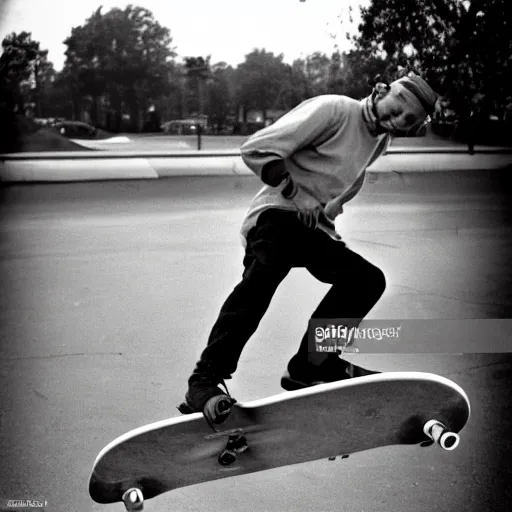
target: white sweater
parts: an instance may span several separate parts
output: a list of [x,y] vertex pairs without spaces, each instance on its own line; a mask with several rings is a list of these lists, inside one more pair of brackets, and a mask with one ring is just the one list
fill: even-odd
[[[338,95],[323,95],[306,100],[272,124],[251,136],[241,147],[241,156],[248,167],[260,177],[264,165],[276,159],[283,159],[286,170],[299,188],[322,205],[328,217],[333,220],[343,211],[343,204],[353,198],[362,187],[366,168],[385,151],[389,142],[389,134],[377,136],[371,133],[363,117],[362,103],[349,97]],[[244,244],[248,232],[256,223],[259,214],[269,208],[297,211],[301,208],[296,199],[290,200],[281,196],[282,185],[275,187],[265,185],[253,199],[241,229]],[[331,226],[318,226],[335,239],[340,239]]]

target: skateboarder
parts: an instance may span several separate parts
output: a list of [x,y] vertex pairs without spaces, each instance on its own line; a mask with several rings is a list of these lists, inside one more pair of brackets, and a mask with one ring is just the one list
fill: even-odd
[[[243,349],[265,313],[277,288],[293,267],[305,267],[317,280],[333,285],[313,313],[311,318],[330,319],[337,318],[350,319],[353,328],[367,315],[385,290],[385,278],[381,270],[348,248],[335,230],[334,220],[343,210],[343,205],[357,194],[363,183],[366,168],[384,152],[393,133],[417,129],[434,110],[437,95],[420,76],[411,74],[389,84],[378,83],[370,96],[360,101],[342,95],[323,95],[306,100],[271,125],[254,134],[241,147],[242,160],[265,183],[250,206],[241,231],[245,250],[243,278],[224,303],[206,346],[188,382],[185,407],[191,411],[202,411],[209,398],[226,393],[218,386],[234,374]],[[308,334],[306,330],[297,352],[290,361],[281,382],[282,387],[288,390],[345,379],[351,376],[375,373],[349,364],[336,354],[315,353],[308,350]]]

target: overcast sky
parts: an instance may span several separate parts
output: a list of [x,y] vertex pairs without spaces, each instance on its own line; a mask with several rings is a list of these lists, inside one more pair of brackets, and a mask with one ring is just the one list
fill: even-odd
[[[337,41],[341,51],[349,47],[344,35],[347,30],[355,30],[359,19],[359,5],[369,5],[370,0],[277,0],[137,0],[130,1],[118,0],[0,0],[0,40],[12,32],[31,31],[33,39],[41,43],[41,48],[49,50],[49,58],[57,70],[61,70],[65,59],[63,40],[70,35],[72,27],[82,25],[95,9],[102,5],[105,13],[113,7],[123,8],[130,3],[149,9],[160,24],[170,29],[178,57],[212,55],[212,63],[224,61],[234,66],[244,61],[244,56],[255,48],[263,48],[276,54],[283,53],[286,61],[290,63],[296,58],[319,50],[330,55]],[[351,27],[348,21],[348,6],[353,6],[356,24]],[[332,33],[337,35],[336,42],[332,37]],[[341,14],[344,25],[338,18]]]

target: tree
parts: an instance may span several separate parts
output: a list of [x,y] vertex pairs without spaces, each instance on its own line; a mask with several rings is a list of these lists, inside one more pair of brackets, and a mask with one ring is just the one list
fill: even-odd
[[205,106],[205,81],[211,77],[210,60],[212,56],[207,56],[206,58],[200,57],[187,57],[184,59],[185,63],[186,76],[187,80],[187,111],[196,113],[198,115],[204,114]]
[[57,75],[52,62],[49,62],[45,54],[44,56],[36,60],[34,66],[34,83],[31,89],[31,98],[35,106],[35,114],[39,117],[48,117],[53,107],[51,96],[54,82],[55,82]]
[[354,49],[343,53],[336,51],[330,57],[317,51],[303,59],[298,59],[293,62],[291,69],[291,88],[289,94],[293,106],[306,99],[321,94],[342,94],[358,99],[362,98],[371,92],[375,76],[383,73],[388,64],[381,58],[372,56],[366,51]]
[[360,99],[370,94],[375,83],[375,78],[380,75],[384,74],[388,65],[386,61],[380,57],[374,56],[369,51],[353,49],[341,55],[340,71],[337,73],[338,78],[334,85],[336,87],[335,92],[349,96],[356,99]]
[[300,77],[298,81],[303,86],[306,97],[314,96],[327,93],[329,84],[329,73],[331,65],[331,61],[326,54],[319,52],[315,52],[304,59],[298,59],[293,62],[292,67],[296,76]]
[[290,80],[290,67],[283,62],[283,54],[276,56],[271,52],[267,52],[263,49],[255,49],[245,56],[245,61],[237,67],[237,82],[238,86],[237,95],[238,104],[242,107],[245,113],[250,109],[257,109],[262,111],[265,122],[268,110],[275,107],[280,94],[284,87],[286,87]]
[[109,104],[119,116],[124,105],[129,109],[134,130],[140,129],[140,114],[161,95],[166,93],[169,85],[169,72],[172,68],[171,63],[176,54],[171,47],[172,40],[169,29],[163,27],[155,20],[151,11],[141,7],[129,5],[123,10],[115,7],[105,14],[101,14],[101,7],[95,11],[83,26],[73,28],[71,35],[64,41],[67,46],[65,67],[76,84],[71,88],[80,95],[89,97],[91,101],[91,116],[94,122],[97,116],[98,101],[104,96],[108,99]]
[[83,26],[74,27],[70,36],[64,42],[67,47],[63,75],[69,79],[69,88],[74,98],[75,105],[81,110],[83,97],[91,97],[93,106],[92,111],[90,112],[93,124],[97,124],[97,104],[99,97],[105,93],[109,77],[105,71],[106,63],[108,56],[108,43],[104,28],[102,27],[103,17],[100,6],[92,15]]
[[167,83],[165,92],[156,99],[154,103],[157,109],[161,114],[163,120],[168,121],[174,119],[180,119],[185,117],[186,108],[185,103],[185,97],[187,89],[186,84],[186,70],[183,64],[178,62],[169,62],[167,72]]
[[51,81],[51,85],[47,87],[44,94],[43,117],[58,117],[66,119],[75,119],[79,110],[79,105],[75,104],[73,100],[78,100],[78,96],[73,94],[72,85],[73,81],[64,70],[55,74]]
[[31,107],[35,107],[33,113],[40,115],[42,111],[44,96],[53,78],[53,67],[47,58],[48,50],[41,50],[39,42],[33,40],[30,32],[22,32],[18,34],[13,33],[2,40],[2,53],[0,57],[0,152],[19,151],[21,134],[37,129],[35,125],[22,117]]
[[508,0],[407,0],[373,0],[369,7],[361,9],[362,17],[359,36],[354,38],[358,49],[374,56],[383,56],[388,62],[387,71],[392,75],[401,67],[414,68],[424,75],[440,93],[448,98],[452,107],[465,118],[473,108],[476,101],[480,96],[480,107],[489,110],[496,108],[504,110],[507,92],[512,88],[511,66],[512,42],[510,31],[512,16],[512,3]]
[[206,101],[205,112],[208,116],[210,121],[215,126],[216,132],[223,129],[234,106],[234,93],[232,83],[232,79],[234,71],[232,67],[223,62],[219,62],[211,66],[211,78],[206,85]]
[[312,87],[307,77],[305,69],[305,63],[304,59],[296,59],[291,65],[290,88],[291,86],[292,95],[291,99],[293,104],[295,105],[308,98],[313,97]]
[[3,92],[3,102],[6,108],[14,108],[20,113],[24,113],[26,104],[31,102],[35,103],[36,113],[41,113],[41,96],[44,89],[52,79],[54,74],[52,63],[47,60],[48,50],[40,50],[40,43],[32,39],[31,33],[25,31],[18,34],[13,33],[2,40],[2,54],[0,58],[0,88]]

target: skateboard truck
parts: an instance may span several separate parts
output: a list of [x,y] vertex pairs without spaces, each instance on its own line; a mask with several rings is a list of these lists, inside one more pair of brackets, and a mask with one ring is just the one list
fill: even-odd
[[248,446],[247,441],[243,432],[235,434],[228,435],[228,441],[224,450],[220,454],[218,458],[219,463],[224,466],[230,465],[236,462],[238,454],[243,452],[247,450]]
[[205,439],[214,439],[220,437],[228,436],[228,440],[226,446],[218,456],[218,462],[224,466],[230,465],[236,462],[238,454],[242,453],[248,449],[248,444],[243,429],[234,429],[229,431],[218,432],[205,436]]
[[137,488],[131,488],[124,493],[122,497],[123,502],[127,511],[130,512],[143,511],[144,500],[143,495],[141,490]]
[[423,430],[426,435],[435,443],[445,450],[450,451],[455,449],[458,445],[460,441],[459,435],[449,431],[447,427],[442,423],[436,420],[431,420],[424,424]]
[[[218,457],[219,463],[224,466],[230,465],[236,462],[238,454],[246,450],[248,447],[244,432],[240,429],[224,431],[218,431],[216,426],[226,421],[236,400],[228,394],[221,394],[210,398],[206,403],[203,409],[203,416],[210,427],[216,433],[206,436],[206,439],[213,439],[219,437],[228,436],[228,440],[226,446]],[[183,403],[177,408],[182,414],[189,414],[194,412],[187,403]]]

